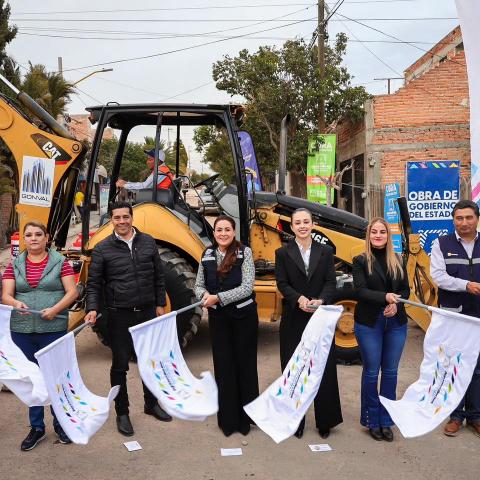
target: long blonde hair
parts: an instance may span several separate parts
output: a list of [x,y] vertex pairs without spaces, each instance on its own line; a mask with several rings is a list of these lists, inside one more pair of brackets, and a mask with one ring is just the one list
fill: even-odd
[[373,258],[372,248],[370,238],[372,227],[375,223],[380,223],[387,229],[387,242],[385,246],[387,269],[389,275],[394,279],[403,278],[404,273],[402,260],[401,256],[395,253],[393,247],[391,231],[389,225],[385,219],[381,217],[375,217],[368,224],[366,236],[366,250],[365,254],[367,261],[368,274],[372,274]]

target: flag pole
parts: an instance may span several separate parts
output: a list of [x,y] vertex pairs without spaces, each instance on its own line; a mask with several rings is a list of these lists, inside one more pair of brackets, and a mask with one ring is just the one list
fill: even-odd
[[[41,311],[30,309],[20,308],[12,307],[12,310],[15,310],[20,312],[36,314],[41,315],[44,313]],[[56,315],[55,318],[69,318],[65,315]]]
[[177,314],[179,314],[189,310],[193,308],[195,308],[202,305],[202,300],[191,305],[181,308],[177,310],[176,311]]
[[[72,331],[75,337],[76,336],[86,327],[89,326],[93,326],[94,324],[89,323],[91,322],[86,322],[73,329]],[[100,313],[96,316],[96,320],[97,320],[102,317],[102,314]]]
[[430,311],[432,307],[421,303],[415,302],[401,298],[397,298],[398,301],[406,304],[421,308],[423,308]]

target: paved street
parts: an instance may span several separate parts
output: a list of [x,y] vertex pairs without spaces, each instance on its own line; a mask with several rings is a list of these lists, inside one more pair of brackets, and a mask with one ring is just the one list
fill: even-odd
[[[178,420],[165,424],[143,414],[143,401],[137,367],[133,365],[128,376],[132,401],[131,416],[136,432],[134,438],[144,449],[130,454],[122,444],[127,439],[116,432],[114,414],[87,446],[57,444],[49,421],[47,438],[33,451],[24,453],[19,450],[19,444],[28,431],[27,409],[10,393],[0,392],[2,410],[0,424],[1,453],[0,478],[43,479],[57,479],[59,475],[77,479],[197,479],[233,480],[250,478],[263,479],[305,479],[322,478],[337,479],[352,478],[356,480],[395,479],[478,480],[478,456],[480,441],[471,431],[464,429],[457,438],[446,438],[439,429],[421,438],[406,440],[396,431],[395,443],[375,442],[358,423],[359,407],[360,366],[338,366],[344,421],[326,441],[334,448],[332,452],[312,453],[307,444],[325,443],[314,430],[313,410],[309,411],[305,434],[301,441],[293,437],[278,445],[256,427],[247,438],[237,433],[226,439],[217,428],[215,417],[203,423],[193,423]],[[77,338],[79,364],[86,385],[95,393],[105,396],[108,390],[109,351],[99,343],[91,330],[81,333]],[[258,366],[262,390],[279,375],[278,342],[278,324],[264,324],[260,328]],[[422,352],[423,332],[411,326],[400,369],[399,393],[403,393],[408,384],[416,379]],[[186,351],[186,360],[195,375],[212,367],[207,327],[204,322],[195,341]],[[243,447],[243,457],[220,457],[221,447],[226,448]],[[241,441],[247,439],[248,445],[242,446]]]

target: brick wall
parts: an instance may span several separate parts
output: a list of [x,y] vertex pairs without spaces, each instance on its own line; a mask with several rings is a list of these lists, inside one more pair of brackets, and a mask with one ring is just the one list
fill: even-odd
[[8,227],[11,212],[13,205],[12,198],[12,194],[4,194],[0,196],[0,248],[4,248],[7,242],[5,237],[5,233]]
[[460,51],[451,57],[451,61],[442,62],[418,78],[411,81],[393,95],[385,95],[374,97],[374,127],[371,145],[367,148],[373,152],[380,153],[381,163],[382,183],[397,182],[403,183],[405,178],[405,161],[424,160],[461,160],[462,176],[468,176],[470,172],[470,133],[469,129],[468,84],[464,52]]

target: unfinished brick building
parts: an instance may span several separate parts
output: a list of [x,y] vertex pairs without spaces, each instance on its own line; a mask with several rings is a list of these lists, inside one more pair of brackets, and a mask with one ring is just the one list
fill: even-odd
[[406,161],[445,160],[461,160],[462,188],[464,195],[468,192],[470,175],[469,95],[466,65],[460,28],[458,26],[405,71],[404,86],[392,95],[378,95],[366,102],[364,119],[354,125],[348,120],[340,121],[336,127],[337,141],[337,165],[340,170],[353,160],[354,168],[346,172],[342,181],[343,185],[338,204],[348,210],[368,218],[382,213],[383,186],[387,183],[398,182],[404,189]]

